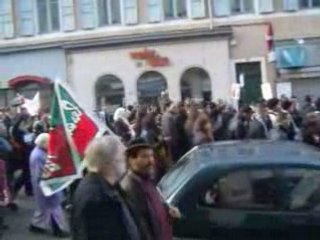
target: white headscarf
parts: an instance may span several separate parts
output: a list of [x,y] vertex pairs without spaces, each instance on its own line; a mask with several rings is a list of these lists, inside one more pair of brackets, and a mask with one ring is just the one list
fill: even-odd
[[41,148],[43,149],[47,149],[47,146],[49,138],[49,134],[47,133],[42,133],[36,138],[35,142],[36,146]]

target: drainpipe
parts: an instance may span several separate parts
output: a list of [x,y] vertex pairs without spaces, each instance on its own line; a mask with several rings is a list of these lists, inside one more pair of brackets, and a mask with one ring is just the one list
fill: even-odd
[[212,0],[207,0],[209,16],[210,26],[209,25],[210,30],[212,30],[214,26],[213,17],[213,7]]

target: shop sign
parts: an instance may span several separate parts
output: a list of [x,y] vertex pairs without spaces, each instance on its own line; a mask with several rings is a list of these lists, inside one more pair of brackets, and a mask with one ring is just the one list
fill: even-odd
[[132,52],[131,51],[130,56],[133,60],[141,61],[145,61],[148,66],[155,67],[165,67],[170,65],[170,61],[169,58],[165,57],[164,57],[159,54],[154,50],[147,49],[143,49],[145,50]]

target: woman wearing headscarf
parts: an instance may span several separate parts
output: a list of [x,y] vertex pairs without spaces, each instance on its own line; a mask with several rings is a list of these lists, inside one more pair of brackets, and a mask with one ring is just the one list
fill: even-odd
[[40,186],[40,180],[45,170],[45,164],[47,157],[47,145],[49,137],[48,133],[42,133],[36,138],[35,143],[35,147],[31,153],[30,157],[29,166],[30,164],[31,181],[34,192],[34,196],[36,204],[36,209],[32,218],[30,227],[29,229],[31,232],[45,234],[49,231],[53,231],[54,236],[64,238],[68,236],[67,230],[67,226],[66,221],[63,210],[61,206],[63,196],[61,192],[48,197],[44,195],[42,190]]

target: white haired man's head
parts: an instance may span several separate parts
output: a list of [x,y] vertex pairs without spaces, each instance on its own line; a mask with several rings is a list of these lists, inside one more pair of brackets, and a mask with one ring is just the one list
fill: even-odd
[[90,172],[95,172],[103,174],[112,184],[119,179],[124,173],[126,169],[125,158],[125,148],[118,137],[112,136],[107,136],[109,135],[94,139],[88,146],[85,152],[85,160],[87,164],[88,170]]
[[47,149],[48,142],[49,140],[49,134],[47,133],[43,133],[39,135],[38,136],[35,141],[35,145],[38,147],[39,147],[43,149]]

